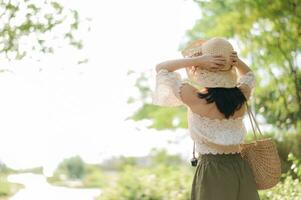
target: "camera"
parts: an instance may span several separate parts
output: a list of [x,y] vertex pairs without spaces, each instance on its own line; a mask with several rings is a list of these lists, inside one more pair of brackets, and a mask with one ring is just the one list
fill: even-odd
[[195,157],[191,159],[191,164],[193,167],[197,166],[198,161],[197,158],[196,159]]

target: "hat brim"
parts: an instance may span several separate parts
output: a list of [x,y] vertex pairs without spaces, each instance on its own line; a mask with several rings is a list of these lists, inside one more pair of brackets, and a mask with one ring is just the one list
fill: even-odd
[[203,43],[207,41],[203,39],[198,39],[196,40],[195,40],[189,43],[181,52],[181,53],[183,57],[187,57],[191,56],[196,53],[199,52],[200,52],[200,48]]

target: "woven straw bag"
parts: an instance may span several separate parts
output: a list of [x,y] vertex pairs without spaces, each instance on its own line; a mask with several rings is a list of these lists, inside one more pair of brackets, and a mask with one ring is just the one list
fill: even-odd
[[[255,141],[248,143],[243,143],[236,145],[226,145],[216,144],[204,139],[203,142],[212,147],[220,151],[225,153],[234,152],[240,152],[241,157],[246,160],[250,167],[255,180],[257,189],[260,190],[268,189],[276,185],[280,181],[281,173],[281,163],[276,146],[275,141],[271,138],[257,139],[255,128],[256,127],[261,136],[263,136],[260,130],[257,122],[247,103],[246,104],[247,108],[247,112],[252,126]],[[194,141],[193,150],[193,157],[191,161],[192,166],[197,166],[198,161],[195,155],[195,143]]]
[[254,123],[261,136],[263,136],[260,130],[257,122],[247,103],[246,103],[248,115],[252,126],[255,141],[248,143],[244,143],[240,144],[242,158],[246,160],[250,167],[254,177],[256,183],[257,189],[261,190],[268,189],[276,185],[280,181],[281,173],[281,163],[279,155],[273,138],[257,139]]

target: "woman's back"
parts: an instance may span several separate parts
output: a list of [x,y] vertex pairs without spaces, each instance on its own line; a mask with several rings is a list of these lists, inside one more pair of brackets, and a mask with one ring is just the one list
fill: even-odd
[[[219,107],[215,101],[211,102],[204,98],[200,98],[200,96],[204,95],[204,96],[208,94],[208,90],[204,89],[200,91],[199,91],[194,87],[187,83],[186,83],[182,85],[180,95],[184,103],[191,111],[192,112],[201,116],[211,119],[225,119],[227,118],[224,112],[223,114],[219,108],[220,107],[226,107],[228,106],[226,102],[223,98],[225,98],[224,96],[220,96],[217,98],[220,98],[219,105]],[[245,116],[244,115],[246,110],[246,106],[243,106],[245,101],[246,101],[249,96],[251,88],[247,86],[243,85],[245,86],[242,88],[237,88],[240,93],[237,97],[237,95],[232,95],[234,99],[230,99],[231,102],[236,102],[240,103],[236,105],[235,111],[232,111],[233,115],[229,116],[229,119],[233,119],[241,117]],[[242,101],[241,95],[242,96],[244,96]]]
[[[225,115],[219,111],[219,110],[215,102],[209,103],[204,99],[198,99],[199,102],[194,102],[188,105],[192,112],[193,112],[201,116],[206,117],[212,119],[226,119]],[[245,106],[242,106],[242,107],[235,111],[234,114],[228,119],[233,119],[241,117],[245,116],[244,115],[246,110]]]

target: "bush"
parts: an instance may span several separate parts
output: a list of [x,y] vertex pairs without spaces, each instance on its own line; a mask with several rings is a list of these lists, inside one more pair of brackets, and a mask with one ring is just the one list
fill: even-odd
[[301,165],[300,160],[299,160],[291,153],[290,153],[287,160],[292,162],[293,163],[287,173],[283,174],[282,173],[282,177],[283,181],[279,182],[276,186],[268,190],[266,190],[260,191],[261,200],[300,200],[301,198]]
[[297,133],[291,133],[281,134],[281,136],[277,138],[276,143],[279,154],[282,161],[282,171],[285,173],[289,170],[293,163],[292,164],[292,160],[288,159],[287,159],[290,153],[294,155],[297,158],[295,159],[301,160],[301,134],[296,132]]
[[103,187],[106,185],[107,181],[107,177],[103,172],[102,168],[98,165],[90,164],[85,163],[79,156],[75,156],[75,157],[68,158],[63,160],[59,165],[52,176],[47,178],[47,181],[52,184],[62,186],[71,187],[96,188]]
[[0,199],[7,199],[7,197],[11,196],[17,192],[20,189],[24,187],[23,185],[15,183],[10,183],[12,182],[7,181],[7,175],[5,174],[0,173]]
[[260,194],[261,200],[300,200],[301,198],[301,183],[299,179],[293,179],[292,176],[285,176],[285,177],[284,181],[278,184],[274,187],[273,188],[266,191],[260,191]]
[[120,172],[120,176],[116,183],[113,187],[109,187],[104,189],[100,198],[98,199],[105,200],[170,200],[168,199],[176,200],[190,200],[190,187],[193,175],[193,171],[186,167],[178,167],[162,165],[155,166],[157,167],[142,168],[135,166],[128,166],[124,168],[124,171]]
[[86,174],[83,178],[83,183],[84,187],[99,188],[99,187],[101,188],[105,186],[106,185],[106,181],[107,179],[104,173],[103,173],[101,168],[93,165],[88,165],[87,167]]
[[57,170],[61,172],[61,173],[66,175],[69,179],[82,179],[85,174],[85,164],[83,160],[79,156],[76,156],[66,159],[59,165]]
[[6,178],[0,175],[0,197],[2,197],[10,195],[11,191],[10,183],[6,180]]
[[9,172],[9,170],[7,166],[3,163],[0,161],[0,172],[1,174],[5,174]]
[[170,200],[168,199],[177,200],[190,200],[190,193],[193,175],[195,168],[189,167],[188,163],[183,164],[183,161],[179,155],[169,155],[165,149],[152,149],[149,156],[143,160],[134,164],[131,162],[122,162],[124,163],[117,174],[117,178],[114,182],[103,189],[102,194],[98,199],[105,200]]

